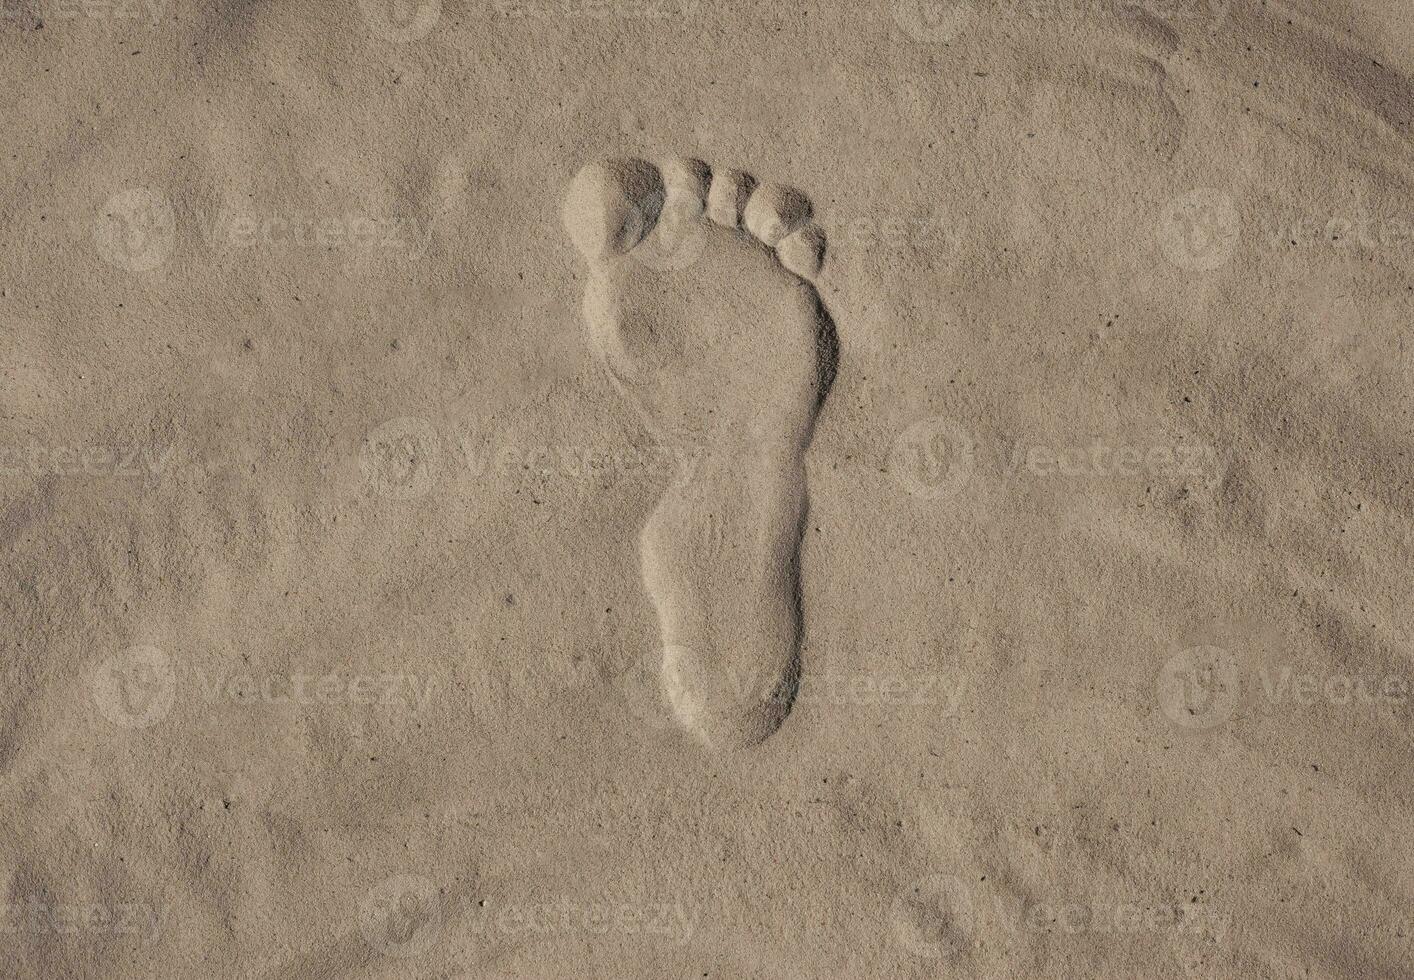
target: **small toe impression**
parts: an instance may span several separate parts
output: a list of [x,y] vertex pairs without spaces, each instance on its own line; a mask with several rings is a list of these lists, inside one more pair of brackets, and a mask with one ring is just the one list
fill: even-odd
[[572,242],[588,259],[599,259],[629,251],[652,229],[662,208],[664,197],[664,179],[655,167],[641,160],[617,159],[587,165],[580,170],[569,186],[563,209],[563,222]]
[[778,185],[771,184],[762,186],[753,193],[746,205],[744,215],[747,230],[767,245],[773,247],[784,237],[802,225],[809,219],[811,212],[810,202],[799,191]]
[[712,174],[709,167],[702,161],[689,158],[672,158],[660,162],[660,169],[666,192],[665,211],[672,211],[684,217],[696,217],[703,214]]
[[786,236],[776,246],[776,254],[782,265],[796,275],[806,279],[813,279],[819,272],[823,264],[826,248],[826,238],[822,229],[812,223]]
[[708,197],[707,209],[708,215],[714,222],[729,227],[739,227],[746,202],[755,184],[754,178],[744,172],[736,170],[724,170],[714,175]]

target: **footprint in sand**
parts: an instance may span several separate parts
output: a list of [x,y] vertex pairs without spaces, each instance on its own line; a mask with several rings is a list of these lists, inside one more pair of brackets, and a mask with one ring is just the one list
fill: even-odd
[[811,205],[798,191],[756,183],[749,175],[728,169],[714,174],[698,160],[675,159],[655,166],[639,160],[614,160],[584,166],[569,187],[564,209],[565,229],[589,265],[583,310],[594,348],[618,386],[657,438],[683,462],[640,534],[639,549],[645,587],[656,608],[662,634],[661,687],[673,714],[684,727],[714,748],[755,745],[776,730],[788,712],[798,683],[802,618],[798,557],[808,500],[804,455],[838,360],[834,326],[811,282],[823,263],[825,236],[810,220]]

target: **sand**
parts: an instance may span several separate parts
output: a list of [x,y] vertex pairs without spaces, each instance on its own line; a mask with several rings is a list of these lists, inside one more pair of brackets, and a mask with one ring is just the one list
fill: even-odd
[[5,0],[0,324],[0,532],[5,544],[0,699],[3,977],[493,978],[1392,977],[1414,975],[1409,754],[1414,682],[1409,362],[1404,334],[1414,312],[1414,28],[1402,4],[1236,0],[980,0],[813,5],[657,0],[229,2]]

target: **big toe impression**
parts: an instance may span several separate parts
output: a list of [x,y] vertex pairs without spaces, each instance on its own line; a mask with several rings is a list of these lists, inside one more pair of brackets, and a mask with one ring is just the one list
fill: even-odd
[[572,180],[565,199],[562,218],[571,241],[588,259],[595,260],[629,251],[652,229],[662,208],[665,193],[662,176],[656,168],[644,161],[633,159],[617,159],[585,165]]

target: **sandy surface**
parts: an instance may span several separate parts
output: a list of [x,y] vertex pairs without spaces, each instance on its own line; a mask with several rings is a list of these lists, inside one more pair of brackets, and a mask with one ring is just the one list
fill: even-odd
[[[1257,0],[821,5],[685,0],[150,3],[4,0],[0,376],[0,813],[0,973],[7,977],[497,978],[1394,977],[1414,974],[1411,922],[1411,378],[1405,335],[1414,309],[1414,32],[1404,4]],[[615,386],[581,306],[591,276],[561,222],[567,185],[587,161],[687,156],[801,189],[829,246],[814,286],[839,335],[838,371],[801,459],[810,495],[800,554],[799,686],[780,728],[749,747],[711,748],[662,696],[662,625],[644,570],[640,533],[679,475],[680,458]],[[694,387],[681,405],[717,418],[779,375],[774,348]],[[717,610],[756,580],[727,546],[684,600]],[[749,295],[710,349],[777,324]],[[690,263],[670,271],[689,296],[736,296]],[[761,543],[735,506],[711,505],[727,542]]]

